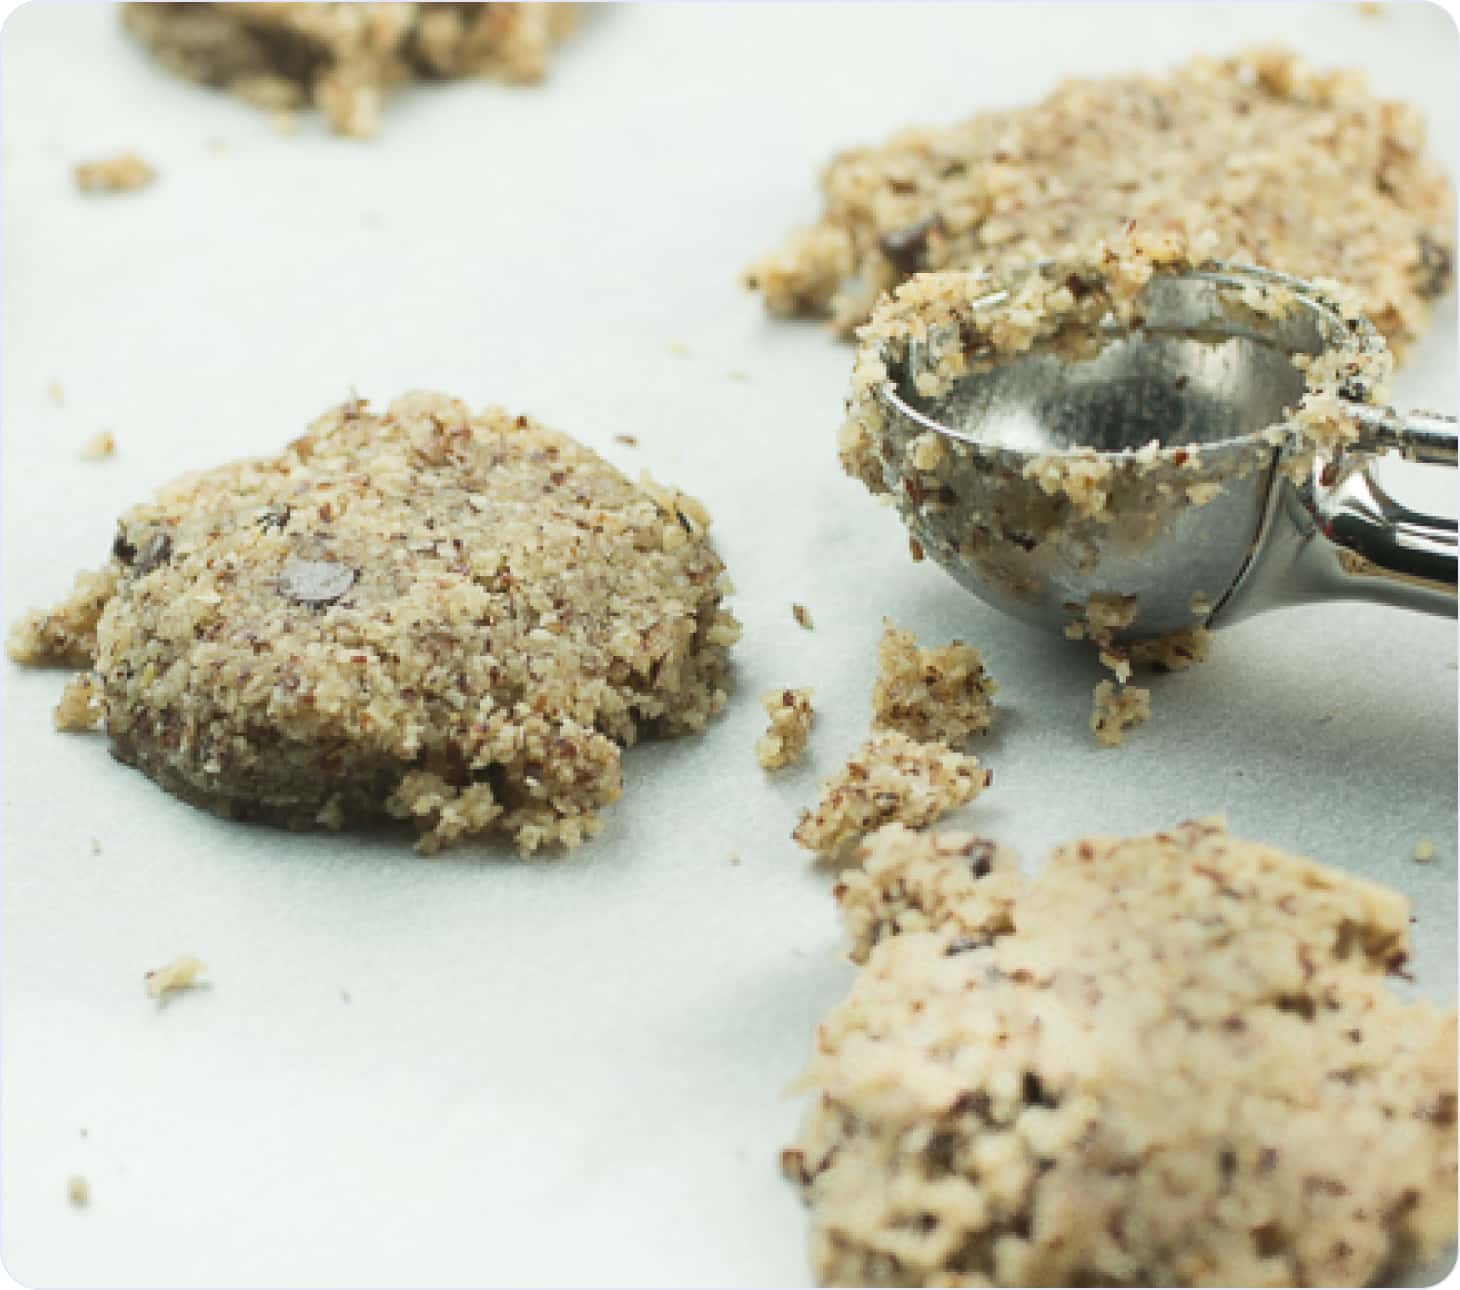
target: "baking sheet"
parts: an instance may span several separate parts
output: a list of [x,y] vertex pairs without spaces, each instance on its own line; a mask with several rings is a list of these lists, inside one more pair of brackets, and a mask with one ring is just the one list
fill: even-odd
[[[110,8],[39,2],[13,13],[0,40],[4,240],[0,551],[4,620],[58,595],[108,549],[115,513],[179,471],[278,447],[352,388],[377,401],[419,385],[533,412],[635,472],[645,467],[706,499],[745,626],[733,706],[703,737],[636,748],[604,835],[568,859],[526,864],[485,845],[422,861],[399,836],[297,836],[210,819],[108,758],[103,741],[50,730],[62,675],[3,667],[1,1251],[10,1274],[29,1285],[794,1285],[808,1280],[802,1211],[775,1166],[800,1110],[782,1091],[801,1068],[816,1020],[848,987],[828,886],[787,837],[798,810],[864,734],[882,615],[935,642],[959,634],[977,643],[1002,686],[999,727],[982,749],[996,782],[959,820],[1015,844],[1031,868],[1051,844],[1089,830],[1131,832],[1222,809],[1237,829],[1398,886],[1414,900],[1416,990],[1446,1002],[1455,996],[1456,638],[1454,622],[1358,604],[1275,613],[1223,633],[1207,666],[1154,682],[1155,717],[1118,752],[1097,751],[1084,726],[1097,669],[1079,648],[997,617],[929,564],[911,564],[898,520],[837,471],[832,447],[851,352],[815,325],[768,321],[734,282],[742,265],[816,210],[813,171],[837,148],[1044,94],[1059,76],[1149,67],[1274,39],[1369,69],[1378,88],[1422,105],[1438,155],[1456,154],[1456,27],[1438,7],[1407,5],[1374,18],[1332,6],[649,6],[595,10],[539,90],[466,83],[411,91],[392,104],[378,141],[340,141],[314,121],[284,138],[254,109],[163,75],[124,37]],[[768,779],[753,760],[763,688],[812,683],[819,715],[806,765]],[[1453,296],[1397,384],[1402,402],[1456,406]],[[83,200],[69,166],[128,147],[159,167],[160,183],[136,195]],[[209,986],[160,1008],[142,994],[141,973],[187,950],[207,962]],[[1453,473],[1386,469],[1406,496],[1454,514]],[[83,462],[79,447],[104,427],[117,435],[115,459]],[[70,1174],[89,1179],[93,1203],[78,1212],[64,1198]],[[1428,866],[1410,858],[1421,836],[1438,846]],[[813,632],[791,621],[793,599],[810,607]]]

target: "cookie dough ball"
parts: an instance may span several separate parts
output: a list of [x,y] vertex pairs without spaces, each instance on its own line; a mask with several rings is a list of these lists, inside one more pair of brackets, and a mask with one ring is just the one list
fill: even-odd
[[1437,1252],[1454,1236],[1456,1219],[1456,1018],[1428,1003],[1400,1003],[1383,981],[1405,958],[1409,905],[1399,894],[1199,822],[1137,839],[1089,838],[1055,850],[1037,879],[1010,893],[1008,868],[973,840],[884,830],[868,843],[855,898],[844,899],[854,944],[872,948],[849,998],[820,1026],[807,1083],[815,1097],[799,1141],[782,1160],[812,1210],[811,1260],[822,1283],[852,1285],[1362,1285]]
[[14,636],[15,654],[27,661],[72,661],[82,649],[93,653],[103,719],[115,753],[182,797],[231,817],[336,827],[392,816],[416,821],[427,850],[469,834],[505,832],[527,853],[543,843],[575,844],[599,829],[597,811],[620,793],[620,750],[642,733],[697,731],[725,701],[727,650],[740,628],[722,606],[723,570],[705,535],[708,516],[696,501],[663,486],[648,493],[569,437],[493,408],[476,417],[457,399],[417,392],[375,415],[357,400],[326,413],[282,453],[183,478],[122,517],[106,572],[78,581],[77,603],[25,621]]

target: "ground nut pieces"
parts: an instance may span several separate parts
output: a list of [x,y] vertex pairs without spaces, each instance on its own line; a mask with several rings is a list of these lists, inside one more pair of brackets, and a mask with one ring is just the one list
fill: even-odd
[[922,742],[940,741],[954,746],[964,742],[972,735],[987,732],[993,721],[992,699],[998,684],[985,672],[979,651],[959,640],[942,647],[920,648],[912,632],[898,629],[884,619],[884,632],[879,647],[880,672],[873,691],[873,728],[896,730]]
[[123,20],[167,68],[190,79],[222,87],[260,106],[280,112],[314,103],[339,133],[360,136],[376,133],[385,92],[409,80],[486,76],[514,82],[538,82],[545,72],[547,51],[575,24],[575,5],[553,3],[128,3],[123,8]]
[[[90,662],[113,751],[178,795],[224,814],[300,827],[348,825],[394,815],[419,825],[425,850],[488,831],[510,835],[524,852],[552,842],[572,846],[599,829],[597,811],[620,793],[620,749],[643,733],[695,731],[724,704],[728,650],[740,627],[721,606],[724,571],[703,533],[709,516],[681,493],[669,510],[569,437],[493,408],[475,416],[458,400],[419,392],[397,399],[382,416],[355,400],[325,414],[282,453],[185,477],[122,517],[107,568],[81,578],[66,605],[23,621],[12,635],[11,655],[27,662]],[[65,712],[76,719],[80,691]]]
[[988,786],[992,776],[974,757],[958,754],[940,742],[920,743],[900,733],[891,731],[876,734],[850,759],[839,775],[827,783],[815,809],[804,813],[792,836],[800,845],[823,856],[838,860],[848,858],[855,843],[865,834],[895,820],[915,828],[926,826],[953,808],[972,800]]
[[1092,710],[1089,723],[1096,742],[1103,747],[1120,747],[1123,743],[1126,729],[1142,724],[1149,719],[1151,710],[1151,692],[1143,687],[1117,684],[1108,680],[1101,680],[1094,689]]
[[955,126],[905,128],[881,146],[849,149],[822,171],[823,215],[745,273],[772,312],[825,314],[845,334],[864,321],[880,293],[922,269],[988,268],[997,272],[1113,238],[1129,221],[1199,239],[1203,255],[1261,263],[1305,278],[1332,277],[1355,288],[1360,306],[1398,347],[1427,326],[1428,304],[1449,281],[1454,245],[1451,192],[1441,168],[1423,155],[1425,127],[1416,109],[1371,96],[1357,72],[1319,72],[1284,50],[1254,50],[1220,61],[1201,56],[1169,74],[1064,81],[1045,101],[1025,108],[983,112]]
[[834,890],[854,963],[865,963],[873,948],[891,935],[940,927],[955,918],[963,933],[958,942],[962,949],[972,948],[974,940],[1010,931],[1009,913],[1022,883],[1014,853],[987,839],[963,832],[916,832],[894,822],[867,837],[857,855],[859,867],[847,870]]
[[[1364,1285],[1439,1252],[1456,1232],[1455,1017],[1426,1003],[1402,1004],[1382,981],[1406,954],[1408,903],[1398,894],[1199,822],[1138,839],[1090,838],[1055,850],[1034,881],[1018,883],[995,860],[983,878],[969,872],[977,840],[883,833],[868,844],[859,883],[843,900],[855,945],[871,948],[851,995],[821,1024],[805,1084],[814,1095],[800,1138],[781,1161],[812,1210],[811,1258],[819,1281],[841,1285]],[[993,900],[978,894],[996,882],[1016,884]]]
[[798,762],[803,754],[814,717],[811,701],[812,689],[789,689],[767,691],[761,698],[762,705],[770,719],[769,727],[756,743],[756,753],[761,766],[768,770],[780,769]]

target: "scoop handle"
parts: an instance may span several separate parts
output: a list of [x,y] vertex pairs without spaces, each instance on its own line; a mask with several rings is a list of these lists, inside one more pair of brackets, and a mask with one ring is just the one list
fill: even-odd
[[[1318,461],[1301,484],[1276,471],[1250,562],[1211,617],[1210,625],[1227,625],[1272,608],[1329,599],[1368,600],[1449,617],[1456,615],[1457,523],[1453,518],[1426,514],[1403,505],[1377,482],[1369,462],[1328,484],[1324,462]],[[1363,409],[1367,438],[1360,446],[1376,451],[1389,447],[1416,461],[1456,466],[1455,420],[1428,413],[1401,417],[1387,409]]]
[[[1453,518],[1430,515],[1409,508],[1388,493],[1365,467],[1328,489],[1313,488],[1309,500],[1318,531],[1329,551],[1312,572],[1323,574],[1324,592],[1333,597],[1371,599],[1453,617],[1456,612],[1457,522]],[[1440,455],[1445,445],[1412,438],[1407,441],[1414,451],[1413,460],[1456,465],[1454,424],[1451,420],[1448,456]]]
[[1363,429],[1360,446],[1367,449],[1398,451],[1405,459],[1427,464],[1457,466],[1457,418],[1427,411],[1412,411],[1403,415],[1391,407],[1350,403],[1350,408]]

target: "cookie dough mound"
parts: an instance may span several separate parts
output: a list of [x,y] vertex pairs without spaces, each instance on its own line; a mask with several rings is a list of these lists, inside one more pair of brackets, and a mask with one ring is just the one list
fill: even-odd
[[[1136,839],[1090,838],[1059,848],[1011,901],[975,898],[1001,871],[971,880],[965,840],[886,834],[869,843],[862,894],[846,903],[854,938],[863,944],[869,918],[915,927],[875,944],[848,999],[821,1025],[807,1081],[815,1096],[800,1140],[782,1159],[813,1211],[812,1261],[822,1283],[849,1285],[1361,1285],[1438,1252],[1454,1234],[1456,1215],[1456,1017],[1427,1003],[1401,1004],[1382,980],[1406,956],[1408,904],[1399,894],[1199,822]],[[939,888],[936,865],[959,869]]]
[[984,669],[979,651],[959,640],[936,648],[920,648],[912,632],[896,628],[886,619],[878,653],[880,670],[873,692],[873,727],[896,730],[922,742],[941,741],[954,746],[963,743],[972,735],[989,731],[993,718],[992,698],[999,688]]
[[1373,97],[1356,71],[1319,72],[1283,50],[1254,50],[1220,61],[1199,57],[1168,75],[1066,81],[1041,103],[1021,109],[983,112],[953,127],[904,129],[882,146],[851,149],[834,158],[821,175],[824,214],[745,274],[772,313],[828,314],[845,335],[865,319],[878,294],[920,270],[979,267],[999,271],[1113,238],[1129,221],[1205,239],[1209,254],[1219,259],[1246,259],[1307,278],[1334,277],[1356,290],[1362,308],[1397,347],[1425,330],[1428,304],[1449,281],[1454,250],[1451,192],[1441,167],[1423,155],[1425,128],[1416,108]]
[[487,76],[514,82],[536,82],[543,77],[548,49],[571,29],[575,19],[574,5],[542,3],[240,3],[127,3],[123,10],[124,22],[170,70],[193,80],[227,89],[258,105],[280,111],[315,104],[339,133],[361,136],[375,133],[384,92],[411,79]]
[[706,540],[703,507],[669,488],[647,494],[574,439],[494,408],[476,416],[454,398],[417,392],[373,415],[360,400],[327,412],[282,453],[183,478],[122,517],[109,566],[79,583],[76,602],[21,624],[16,654],[27,661],[70,661],[89,648],[114,753],[184,798],[233,817],[330,828],[392,815],[418,822],[426,849],[487,830],[511,835],[525,852],[550,841],[572,846],[599,828],[596,810],[620,795],[620,750],[640,734],[698,730],[725,701],[727,650],[740,628],[722,607],[723,567]]
[[814,810],[805,812],[791,836],[799,845],[831,859],[847,858],[863,835],[893,821],[920,828],[979,795],[990,784],[991,772],[981,767],[976,757],[962,755],[937,742],[920,743],[896,731],[882,732],[868,739],[837,776],[826,784]]

